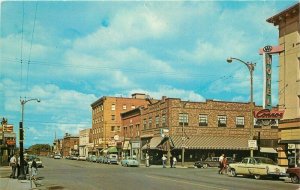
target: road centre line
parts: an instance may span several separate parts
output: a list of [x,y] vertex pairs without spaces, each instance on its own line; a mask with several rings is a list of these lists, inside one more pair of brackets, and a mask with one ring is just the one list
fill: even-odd
[[188,181],[176,179],[177,180],[166,177],[158,176],[160,177],[151,175],[145,175],[148,177],[162,180],[171,181],[182,183],[193,185],[203,187],[209,189],[227,190],[229,189],[212,186],[202,185],[198,183],[188,182]]

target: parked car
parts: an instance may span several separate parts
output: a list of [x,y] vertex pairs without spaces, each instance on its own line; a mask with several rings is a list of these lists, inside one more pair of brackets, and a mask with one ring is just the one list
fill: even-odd
[[86,156],[78,156],[77,160],[80,161],[85,161],[86,160]]
[[99,156],[96,160],[97,163],[103,163],[104,157],[105,156]]
[[[194,163],[194,166],[198,168],[216,167],[219,167],[219,157],[209,157],[203,161],[198,161]],[[234,163],[234,161],[232,157],[226,157],[227,159],[227,164]]]
[[295,167],[293,168],[288,168],[286,172],[291,179],[292,182],[297,184],[299,183],[300,175],[300,167]]
[[61,155],[56,154],[55,156],[54,154],[54,159],[61,159]]
[[247,158],[243,158],[242,162],[238,163],[233,163],[229,164],[229,171],[232,176],[243,175],[250,176],[254,176],[255,179],[259,179],[262,177],[271,177],[274,179],[279,179],[279,177],[283,177],[286,176],[286,169],[275,164],[273,160],[269,158],[261,157],[245,157]]
[[91,155],[89,159],[90,162],[96,162],[97,156],[95,155]]
[[136,159],[132,158],[125,158],[127,159],[123,159],[121,162],[122,167],[123,166],[130,167],[132,166],[139,167],[139,163]]
[[118,155],[116,154],[110,154],[108,155],[107,156],[107,163],[110,164],[118,164]]

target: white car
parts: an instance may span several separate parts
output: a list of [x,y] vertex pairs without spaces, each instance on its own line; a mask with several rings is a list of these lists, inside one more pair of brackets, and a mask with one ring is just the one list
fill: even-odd
[[272,159],[263,157],[245,157],[247,158],[243,158],[242,162],[229,164],[229,171],[232,176],[241,175],[252,176],[256,179],[260,179],[262,177],[271,177],[274,179],[279,179],[279,177],[285,177],[286,175],[286,169],[275,164]]
[[58,155],[54,155],[54,159],[61,159],[61,156],[57,154]]
[[[42,162],[40,158],[35,158],[36,162],[38,168],[42,168],[43,166]],[[31,167],[32,164],[32,160],[28,161],[29,168],[30,167]]]

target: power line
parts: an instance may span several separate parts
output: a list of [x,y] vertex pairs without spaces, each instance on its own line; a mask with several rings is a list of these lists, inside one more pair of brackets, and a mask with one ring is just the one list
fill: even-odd
[[32,46],[33,39],[35,28],[36,19],[37,11],[37,6],[38,2],[36,0],[35,13],[33,26],[31,38],[30,48],[28,61],[27,66],[27,75],[26,86],[26,90],[28,90],[28,84],[29,72],[29,68],[31,56]]

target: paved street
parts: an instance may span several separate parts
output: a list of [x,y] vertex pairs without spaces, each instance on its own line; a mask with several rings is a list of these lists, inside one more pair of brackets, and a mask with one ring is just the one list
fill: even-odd
[[89,189],[101,189],[105,190],[116,189],[120,189],[124,190],[129,189],[146,189],[153,190],[170,189],[174,190],[209,189],[219,190],[234,189],[246,189],[250,190],[265,189],[273,189],[296,190],[299,186],[291,183],[289,180],[272,180],[268,179],[262,180],[256,180],[251,178],[241,177],[230,177],[226,175],[221,175],[217,174],[217,168],[200,169],[190,168],[162,168],[158,166],[153,166],[149,168],[142,167],[136,168],[128,168],[117,165],[107,165],[82,161],[68,160],[63,159],[59,160],[48,158],[43,158],[44,168],[39,169],[40,185],[36,184],[38,189],[70,189],[74,190]]

